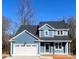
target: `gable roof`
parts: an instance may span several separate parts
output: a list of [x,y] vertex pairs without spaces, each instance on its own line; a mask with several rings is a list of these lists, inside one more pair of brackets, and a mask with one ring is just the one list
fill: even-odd
[[44,25],[38,28],[39,30],[45,26],[47,26],[52,29],[55,29],[48,24],[44,24]]
[[21,32],[25,30],[29,31],[31,33],[36,36],[38,36],[38,29],[37,31],[38,27],[37,25],[21,25],[16,33],[16,35]]
[[68,29],[68,24],[66,24],[64,20],[60,21],[53,21],[41,22],[39,23],[39,27],[43,26],[44,24],[48,24],[53,27],[57,29]]
[[9,40],[9,41],[13,41],[20,35],[26,32],[27,33],[31,35],[33,37],[39,40],[40,40],[40,39],[29,32],[30,31],[25,30],[21,32]]
[[[17,31],[15,35],[16,36],[23,31],[26,30],[33,35],[33,36],[38,38],[39,39],[39,30],[38,29],[45,25],[45,24],[51,28],[54,28],[58,30],[59,28],[59,30],[62,29],[68,29],[68,25],[64,22],[66,21],[50,21],[46,22],[40,22],[39,26],[37,25],[21,25]],[[52,38],[50,39],[55,39],[59,38],[59,36],[57,37]],[[45,38],[40,38],[41,39],[49,39],[51,38],[47,38],[43,37]],[[60,39],[62,38],[66,38],[69,39],[66,37],[60,37]]]
[[66,22],[62,20],[63,21],[50,21],[44,22],[40,22],[39,25],[21,25],[15,35],[16,35],[24,30],[26,30],[33,34],[33,35],[38,36],[39,34],[38,28],[40,28],[45,25],[45,24],[51,28],[60,29],[68,29],[68,24],[64,23]]

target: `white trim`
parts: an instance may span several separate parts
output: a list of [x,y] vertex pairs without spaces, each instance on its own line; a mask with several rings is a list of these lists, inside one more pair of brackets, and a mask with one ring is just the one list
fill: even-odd
[[52,37],[56,36],[55,35],[55,31],[52,31]]
[[[36,56],[38,53],[38,43],[30,44],[24,44],[26,45],[22,44],[18,44],[16,43],[12,46],[14,46],[13,53],[14,51],[13,55],[18,56],[33,56],[31,55]],[[16,46],[19,45],[19,47]],[[24,46],[23,47],[23,45],[24,45]],[[21,50],[21,48],[22,48],[22,49]],[[29,49],[30,49],[30,50],[29,51]],[[20,52],[20,53],[19,54],[19,52]],[[33,54],[32,55],[32,53],[33,53]]]
[[39,30],[45,26],[47,25],[48,26],[53,29],[56,29],[54,28],[48,24],[44,24],[44,25],[37,29]]
[[39,40],[40,40],[40,39],[32,34],[26,30],[23,31],[14,37],[9,40],[10,41],[16,41],[14,39],[25,32],[29,33],[29,34]]
[[72,40],[37,40],[35,41],[46,42],[72,42]]
[[12,49],[13,45],[12,47],[12,41],[10,44],[10,54],[12,57]]
[[38,44],[39,53],[40,55],[40,41]]
[[[57,50],[62,50],[63,49],[62,42],[56,42],[55,41],[54,45],[54,49]],[[57,49],[55,44],[56,44],[56,43],[58,44],[58,48]],[[59,48],[59,43],[61,43],[61,48]]]
[[[49,53],[50,52],[50,43],[45,43],[44,46],[45,46],[44,49],[44,53]],[[46,44],[48,44],[49,46],[49,52],[46,52]]]
[[68,48],[69,50],[68,43],[67,41],[66,45],[67,43],[66,50],[67,50],[66,52],[68,55]]
[[[49,32],[48,30],[44,30],[44,36],[47,37],[49,36]],[[48,35],[46,35],[46,31],[47,33]]]
[[39,37],[43,37],[41,35],[41,31],[39,31]]

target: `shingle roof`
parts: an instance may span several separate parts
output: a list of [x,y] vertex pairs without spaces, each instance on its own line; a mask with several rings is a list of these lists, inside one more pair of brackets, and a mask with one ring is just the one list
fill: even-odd
[[39,39],[44,40],[69,40],[69,37],[67,36],[55,36],[53,37],[42,37]]
[[[55,28],[60,29],[67,29],[68,28],[66,23],[63,21],[49,21],[47,22],[40,22],[39,26],[37,25],[21,25],[16,33],[16,35],[25,30],[29,31],[29,32],[38,37],[39,33],[38,28],[45,24],[46,23]],[[45,40],[43,39],[48,40],[69,40],[69,37],[67,36],[56,36],[52,38],[50,37],[44,37],[40,38],[41,40]]]
[[48,24],[53,27],[57,29],[68,29],[68,25],[66,24],[64,20],[60,21],[53,21],[41,22],[39,23],[39,27],[43,26],[44,24]]
[[16,35],[25,30],[26,30],[33,34],[37,36],[38,32],[37,30],[38,26],[34,25],[21,25],[16,33]]

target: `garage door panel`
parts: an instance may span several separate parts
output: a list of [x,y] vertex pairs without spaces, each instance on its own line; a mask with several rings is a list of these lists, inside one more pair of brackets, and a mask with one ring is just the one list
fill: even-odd
[[37,55],[37,53],[38,49],[37,51],[38,47],[37,44],[27,44],[23,46],[23,44],[14,44],[13,54],[17,56],[17,55],[20,56],[32,56],[30,55],[34,56],[32,55]]

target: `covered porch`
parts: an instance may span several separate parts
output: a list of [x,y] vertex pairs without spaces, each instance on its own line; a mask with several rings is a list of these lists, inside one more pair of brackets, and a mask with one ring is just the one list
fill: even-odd
[[42,41],[43,40],[39,41],[39,54],[70,54],[70,42],[72,41],[61,41],[59,40],[51,41],[47,40],[49,41],[44,40]]

